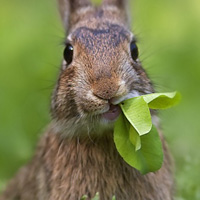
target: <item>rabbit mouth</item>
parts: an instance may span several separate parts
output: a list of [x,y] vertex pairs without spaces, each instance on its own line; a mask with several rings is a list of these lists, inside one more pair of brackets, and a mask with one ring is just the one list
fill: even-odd
[[108,110],[102,114],[103,119],[107,121],[108,122],[112,122],[116,121],[119,116],[121,113],[122,112],[120,107],[119,104],[123,101],[127,99],[129,99],[135,97],[140,96],[140,93],[138,91],[134,90],[132,91],[126,95],[121,97],[122,98],[114,98],[110,100],[109,110]]
[[110,121],[114,121],[118,118],[121,113],[121,109],[119,105],[116,105],[110,104],[110,107],[108,111],[102,114],[102,117],[107,120]]

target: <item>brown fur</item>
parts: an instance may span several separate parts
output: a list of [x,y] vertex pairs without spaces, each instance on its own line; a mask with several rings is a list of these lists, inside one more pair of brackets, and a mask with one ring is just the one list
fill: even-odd
[[[169,159],[166,154],[164,166],[162,169],[155,173],[150,173],[147,175],[143,176],[138,172],[124,162],[117,152],[112,137],[112,133],[106,132],[104,137],[94,139],[93,141],[85,138],[80,139],[76,138],[69,140],[64,139],[58,134],[47,132],[41,141],[36,155],[32,162],[26,167],[22,169],[14,180],[10,184],[2,199],[17,199],[30,200],[34,199],[63,200],[78,200],[82,195],[87,194],[90,199],[98,191],[100,192],[101,200],[108,200],[115,194],[117,199],[124,200],[170,200],[172,194],[171,187],[172,181],[170,177],[171,172],[169,166]],[[164,149],[166,150],[165,144]]]
[[[173,182],[170,157],[161,133],[160,136],[163,142],[164,156],[164,162],[162,168],[156,172],[145,175],[141,175],[138,171],[128,165],[117,152],[113,139],[113,123],[101,121],[101,113],[105,112],[110,102],[121,101],[127,96],[138,94],[140,95],[154,92],[151,83],[141,65],[139,60],[133,61],[130,54],[130,42],[135,39],[128,27],[126,8],[126,0],[105,0],[100,8],[96,8],[91,6],[90,2],[86,0],[59,0],[60,10],[64,25],[67,30],[68,39],[74,48],[73,62],[67,67],[64,61],[60,74],[59,79],[52,98],[52,120],[46,132],[41,138],[35,156],[29,164],[20,170],[0,197],[0,200],[79,200],[84,194],[88,195],[88,199],[92,198],[96,192],[100,192],[100,200],[110,200],[114,194],[117,200],[173,200]],[[153,118],[157,117],[153,114]]]

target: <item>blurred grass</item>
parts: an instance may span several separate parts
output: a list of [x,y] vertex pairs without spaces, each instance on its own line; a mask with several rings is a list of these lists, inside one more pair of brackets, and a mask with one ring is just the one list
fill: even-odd
[[[27,162],[33,153],[38,137],[50,120],[49,113],[50,95],[56,80],[62,55],[62,42],[64,38],[64,32],[60,23],[55,1],[39,0],[8,0],[0,0],[0,190],[3,188],[6,182],[16,171],[21,165]],[[133,20],[132,26],[138,38],[142,63],[153,80],[158,91],[167,92],[165,91],[179,90],[182,94],[183,98],[181,104],[175,108],[162,112],[161,117],[165,136],[168,141],[176,166],[176,179],[177,185],[176,200],[196,200],[200,199],[200,180],[199,176],[200,170],[199,146],[200,136],[200,105],[199,107],[200,96],[200,4],[199,0],[135,0],[134,5],[131,1],[131,13]]]

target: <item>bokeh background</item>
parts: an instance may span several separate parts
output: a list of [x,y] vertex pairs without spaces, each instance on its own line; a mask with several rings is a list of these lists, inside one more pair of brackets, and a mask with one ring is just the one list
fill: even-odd
[[[15,174],[19,167],[28,161],[32,156],[39,137],[50,120],[49,110],[50,96],[58,74],[62,56],[64,33],[60,22],[55,0],[0,0],[0,191],[4,188],[7,181]],[[179,106],[169,110],[163,111],[160,114],[165,135],[174,158],[176,169],[175,174],[175,178],[177,186],[176,193],[176,200],[200,200],[200,194],[200,83],[200,0],[134,0],[134,4],[131,0],[130,11],[132,22],[132,28],[138,39],[138,45],[140,49],[140,57],[146,70],[153,81],[157,90],[164,92],[176,90],[182,92],[182,101]]]

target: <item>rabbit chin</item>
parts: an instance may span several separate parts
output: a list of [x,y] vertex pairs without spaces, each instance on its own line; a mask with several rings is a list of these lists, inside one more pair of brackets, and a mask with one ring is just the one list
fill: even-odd
[[111,132],[114,128],[114,124],[118,117],[121,112],[122,111],[115,111],[120,113],[118,113],[110,114],[109,111],[108,112],[101,114],[89,116],[85,115],[80,118],[72,118],[69,120],[55,120],[57,119],[52,120],[51,124],[50,125],[49,130],[64,137],[71,138],[78,137],[98,137],[103,135],[106,133]]

